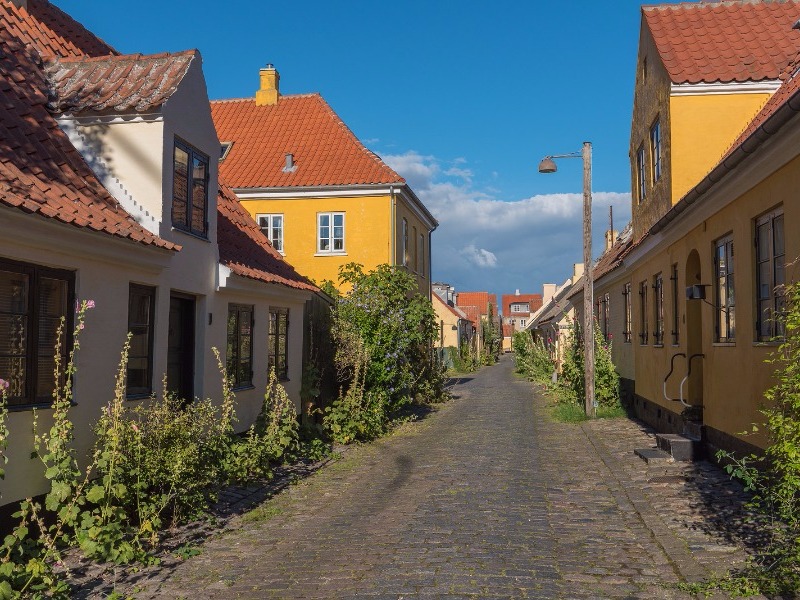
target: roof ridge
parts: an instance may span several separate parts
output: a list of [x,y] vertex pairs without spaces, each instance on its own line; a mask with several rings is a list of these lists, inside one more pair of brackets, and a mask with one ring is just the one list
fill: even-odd
[[[251,96],[250,97],[236,98],[225,98],[210,100],[211,103],[240,102],[255,102],[255,97]],[[280,94],[279,99],[287,99],[311,97],[317,96],[321,97],[320,92],[307,92],[309,93],[287,94]],[[264,105],[267,106],[277,106],[274,104],[270,105]]]

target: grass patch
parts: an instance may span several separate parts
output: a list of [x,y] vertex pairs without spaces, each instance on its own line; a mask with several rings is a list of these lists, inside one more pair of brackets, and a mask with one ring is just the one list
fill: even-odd
[[[588,420],[584,406],[578,404],[573,402],[558,402],[552,406],[552,415],[555,421],[566,423],[576,423]],[[602,419],[627,418],[627,414],[624,408],[620,406],[612,407],[598,407],[595,418]]]
[[265,522],[283,514],[284,510],[274,502],[268,502],[256,508],[243,514],[242,517],[242,521],[246,523],[256,523]]

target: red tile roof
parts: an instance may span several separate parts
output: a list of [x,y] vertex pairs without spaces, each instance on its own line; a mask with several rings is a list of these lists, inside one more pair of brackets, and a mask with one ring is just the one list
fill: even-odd
[[472,322],[473,326],[478,327],[482,314],[477,306],[458,306],[464,312],[468,319]]
[[744,2],[737,0],[727,0],[718,2],[685,3],[642,7],[643,18],[650,30],[664,65],[673,83],[701,83],[757,81],[778,78],[783,68],[793,59],[800,44],[800,32],[791,28],[800,16],[800,3],[796,0],[759,0]]
[[[23,9],[18,9],[4,0],[0,0],[0,205],[17,209],[80,227],[168,249],[177,249],[181,247],[155,236],[140,225],[127,213],[100,183],[47,110],[48,88],[36,51],[37,46],[32,40],[45,29],[36,25]],[[68,48],[57,36],[53,34],[53,45]],[[33,1],[33,8],[50,5]]]
[[497,317],[497,302],[496,295],[485,292],[459,292],[456,297],[456,305],[471,317],[470,312],[467,311],[467,308],[473,307],[477,308],[477,314],[481,316],[488,315],[488,306],[491,302],[492,306],[493,316]]
[[[224,161],[220,162],[220,173],[233,188],[292,187],[373,184],[404,184],[405,180],[362,144],[319,94],[280,96],[276,105],[256,106],[254,99],[212,101],[212,114],[220,141],[233,143]],[[296,168],[293,172],[284,172],[285,154],[292,154]]]
[[512,303],[529,303],[530,307],[530,314],[542,307],[542,294],[502,294],[503,316],[507,317],[513,314],[529,314],[527,313],[512,313],[510,307]]
[[218,216],[217,234],[220,259],[220,263],[230,268],[232,272],[240,276],[268,283],[275,283],[302,290],[313,291],[320,290],[311,281],[296,272],[271,245],[247,211],[242,207],[234,193],[224,184],[220,182],[217,204]]
[[145,56],[140,54],[119,56],[54,58],[45,63],[45,70],[51,90],[50,108],[58,113],[107,110],[143,112],[161,105],[174,93],[188,70],[191,63],[199,54],[195,49],[172,54],[167,53]]
[[41,56],[95,56],[117,54],[114,49],[58,8],[46,0],[28,0],[28,9],[18,8],[7,0],[0,0],[0,21],[9,34],[31,47]]
[[514,326],[515,325],[509,324],[502,324],[502,328],[503,336],[506,337],[513,337],[514,331],[515,331]]

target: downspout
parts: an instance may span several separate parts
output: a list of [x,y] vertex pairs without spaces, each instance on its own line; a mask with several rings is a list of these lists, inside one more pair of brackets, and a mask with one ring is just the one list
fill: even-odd
[[390,249],[389,264],[394,266],[396,262],[396,200],[394,186],[390,184]]

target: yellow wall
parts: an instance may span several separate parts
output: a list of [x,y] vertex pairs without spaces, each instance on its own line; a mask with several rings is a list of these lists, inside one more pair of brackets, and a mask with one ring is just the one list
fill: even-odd
[[[381,264],[402,264],[402,217],[407,218],[409,225],[410,272],[416,275],[420,290],[426,296],[430,295],[429,252],[430,235],[427,228],[413,213],[398,193],[393,198],[389,195],[252,199],[241,200],[242,204],[254,218],[260,214],[282,214],[284,218],[283,244],[285,258],[297,271],[318,283],[329,280],[338,285],[339,267],[354,262],[362,264],[368,271]],[[345,249],[343,253],[317,253],[317,214],[326,212],[345,212]],[[416,245],[413,236],[413,230],[424,233],[424,266],[417,272],[414,261]],[[394,226],[394,237],[389,233]]]
[[459,348],[459,333],[458,328],[459,318],[448,309],[442,301],[437,300],[438,296],[432,302],[436,317],[439,332],[436,345],[439,347],[450,347]]
[[[762,419],[757,409],[762,405],[764,392],[772,383],[773,366],[763,363],[776,345],[755,342],[755,286],[754,219],[775,207],[783,206],[786,232],[792,231],[792,224],[800,221],[800,204],[795,191],[800,187],[800,156],[705,221],[699,223],[687,234],[663,251],[655,251],[632,267],[631,278],[634,293],[633,318],[636,394],[676,413],[682,408],[678,402],[667,402],[663,399],[662,382],[669,369],[670,358],[674,352],[687,352],[687,303],[697,301],[701,317],[701,352],[705,354],[703,362],[702,394],[704,424],[734,437]],[[737,326],[735,343],[714,343],[714,308],[701,300],[687,300],[684,293],[679,293],[679,345],[672,346],[670,333],[673,326],[669,298],[670,282],[668,276],[671,264],[678,263],[679,291],[692,284],[713,284],[714,273],[713,252],[714,242],[732,232],[734,240],[735,256],[734,280],[736,301],[735,316]],[[665,307],[665,339],[663,347],[653,347],[652,336],[654,326],[652,288],[648,290],[647,312],[650,335],[648,346],[639,345],[640,315],[638,283],[643,280],[650,282],[658,271],[664,273]],[[787,234],[785,238],[785,259],[788,264],[800,255],[800,237]],[[700,257],[700,281],[686,278],[687,258],[694,249]],[[677,397],[680,380],[685,372],[685,361],[676,363],[680,373],[669,380],[668,395]],[[787,267],[786,280],[791,281],[799,274],[796,267]],[[749,435],[744,441],[763,446],[764,439]],[[714,304],[713,286],[707,289],[707,300]]]
[[[409,258],[407,264],[407,270],[415,276],[421,293],[426,296],[430,296],[430,233],[427,227],[416,215],[403,197],[396,195],[395,260],[394,264],[403,265],[402,224],[403,217],[408,221],[409,235]],[[417,251],[420,233],[422,235],[421,250],[418,256]],[[416,260],[419,255],[420,261]]]
[[[319,197],[260,200],[242,200],[242,204],[254,218],[259,214],[284,214],[284,256],[300,273],[320,283],[326,279],[338,284],[339,267],[352,262],[362,263],[368,270],[389,261],[390,200],[388,196],[323,198]],[[344,253],[328,254],[317,253],[317,214],[324,212],[345,212],[345,249]]]
[[678,201],[712,169],[770,96],[766,93],[739,93],[735,94],[673,95],[670,99],[672,204]]

